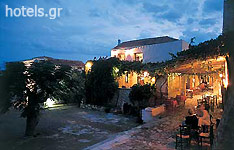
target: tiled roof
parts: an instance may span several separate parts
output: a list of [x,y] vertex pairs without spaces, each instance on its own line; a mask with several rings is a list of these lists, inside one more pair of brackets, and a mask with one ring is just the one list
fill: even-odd
[[48,57],[44,57],[47,58],[48,61],[50,61],[55,64],[60,65],[77,66],[84,67],[84,63],[81,61],[70,60],[60,59],[56,59]]
[[70,60],[60,59],[56,59],[51,57],[43,56],[39,56],[41,57],[36,57],[31,59],[25,60],[23,60],[23,62],[26,61],[33,61],[40,60],[38,61],[42,60],[49,61],[57,65],[65,65],[72,66],[83,67],[86,65],[81,61]]
[[166,36],[161,37],[151,38],[136,40],[123,42],[118,45],[112,49],[119,49],[124,48],[137,47],[141,46],[150,45],[164,43],[171,42],[179,40],[177,39]]

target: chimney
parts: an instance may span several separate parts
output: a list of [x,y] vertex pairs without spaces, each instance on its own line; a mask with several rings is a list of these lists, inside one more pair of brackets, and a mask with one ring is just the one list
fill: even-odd
[[118,45],[122,44],[121,43],[121,40],[119,38],[118,40]]

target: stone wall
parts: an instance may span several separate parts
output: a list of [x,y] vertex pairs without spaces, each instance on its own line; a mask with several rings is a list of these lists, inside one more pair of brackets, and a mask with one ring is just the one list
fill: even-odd
[[131,90],[132,89],[124,88],[119,88],[112,100],[111,104],[115,107],[120,108],[122,108],[123,104],[126,103],[131,104],[130,100],[129,99],[129,94]]

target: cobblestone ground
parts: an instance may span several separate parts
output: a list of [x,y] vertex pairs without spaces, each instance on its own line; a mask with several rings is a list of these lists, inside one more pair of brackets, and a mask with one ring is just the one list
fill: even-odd
[[64,107],[52,108],[41,111],[41,117],[38,125],[36,129],[36,133],[40,133],[35,137],[23,137],[24,133],[25,125],[25,119],[20,117],[20,112],[12,110],[7,113],[0,116],[0,150],[80,150],[85,148],[89,146],[100,142],[114,136],[119,133],[130,129],[137,126],[135,122],[136,118],[129,118],[125,116],[121,115],[108,114],[104,112],[90,110],[77,108],[76,106],[62,106]]
[[187,110],[183,108],[176,108],[178,109],[174,111],[170,111],[163,115],[162,118],[157,120],[158,121],[151,124],[149,124],[143,125],[141,129],[137,132],[130,136],[130,138],[123,143],[119,145],[117,144],[111,148],[114,150],[123,150],[136,149],[140,150],[149,149],[159,150],[164,149],[174,149],[175,147],[175,132],[178,128],[178,127],[184,119]]
[[[178,128],[181,123],[187,115],[187,112],[188,108],[194,107],[196,104],[196,99],[200,96],[196,96],[192,99],[188,99],[185,105],[174,110],[169,110],[161,116],[161,120],[159,117],[156,121],[145,124],[137,129],[132,129],[134,130],[133,132],[125,133],[114,140],[106,142],[103,142],[103,143],[99,145],[95,145],[92,149],[100,149],[123,150],[166,150],[175,149],[175,136]],[[188,148],[184,148],[187,149],[193,149],[191,150],[201,149],[201,147],[199,147],[195,141],[192,141],[192,145]],[[217,109],[212,115],[214,116],[213,121],[217,118],[221,117],[221,112]],[[202,148],[203,149],[210,149],[209,145],[204,144]]]

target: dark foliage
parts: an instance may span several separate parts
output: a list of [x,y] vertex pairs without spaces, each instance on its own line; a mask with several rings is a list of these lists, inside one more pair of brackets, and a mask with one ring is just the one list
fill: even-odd
[[[24,73],[26,69],[26,68],[23,63],[10,63],[6,64],[6,69],[2,74],[0,77],[0,109],[2,113],[5,113],[10,107],[12,103],[17,101],[21,101],[26,98],[24,92],[26,89],[26,76]],[[23,105],[20,105],[16,107],[23,108]]]
[[33,135],[35,128],[39,121],[38,117],[40,109],[40,105],[38,104],[45,102],[49,98],[55,97],[60,99],[65,94],[62,92],[58,92],[58,89],[61,89],[61,83],[69,79],[69,75],[71,68],[67,66],[57,66],[52,63],[43,61],[44,62],[36,62],[32,63],[30,67],[25,67],[23,63],[11,63],[7,64],[6,69],[0,79],[1,85],[1,111],[4,112],[13,104],[14,108],[22,110],[21,116],[27,118],[27,122],[25,135]]
[[104,105],[108,103],[113,97],[115,93],[117,90],[118,86],[115,80],[113,72],[113,68],[116,64],[117,65],[118,60],[116,59],[111,59],[103,60],[105,59],[100,59],[96,61],[95,60],[92,67],[91,72],[88,73],[86,77],[85,89],[86,93],[86,103],[88,103],[98,105]]
[[153,88],[149,85],[148,84],[144,85],[138,85],[138,84],[133,86],[129,95],[129,98],[130,100],[133,104],[134,105],[138,107],[147,107],[148,105],[149,100],[150,98],[153,94]]
[[77,70],[72,70],[68,72],[67,71],[67,76],[61,81],[59,83],[60,87],[59,85],[58,89],[54,92],[58,94],[54,94],[59,96],[57,97],[55,96],[56,99],[62,99],[64,103],[77,103],[79,106],[85,95],[84,89],[85,85],[85,75],[84,73]]
[[197,44],[199,45],[193,46],[191,46],[190,49],[186,50],[187,51],[182,51],[177,53],[178,57],[178,59],[206,59],[210,57],[213,57],[219,55],[225,55],[226,53],[222,48],[224,45],[225,36],[221,35],[216,38],[217,39],[213,39]]

